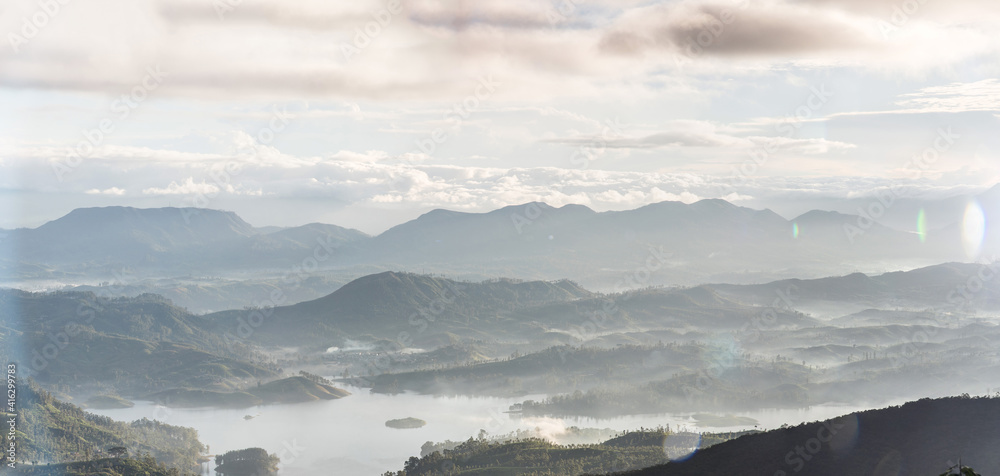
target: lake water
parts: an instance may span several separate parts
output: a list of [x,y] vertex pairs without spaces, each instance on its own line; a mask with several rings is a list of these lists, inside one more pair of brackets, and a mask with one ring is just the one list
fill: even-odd
[[[556,436],[568,426],[625,430],[668,424],[672,427],[686,426],[690,430],[713,431],[741,430],[747,428],[699,428],[689,414],[632,416],[600,420],[589,418],[526,418],[504,413],[511,404],[532,398],[540,400],[541,396],[508,399],[473,397],[439,397],[410,394],[393,395],[373,394],[366,389],[346,387],[353,395],[342,399],[290,405],[261,406],[248,409],[171,409],[139,401],[133,408],[93,411],[121,421],[130,421],[146,417],[174,425],[192,427],[198,430],[200,439],[214,454],[236,449],[259,447],[280,456],[281,476],[315,476],[333,474],[356,476],[377,476],[388,470],[400,470],[408,457],[419,455],[421,446],[425,441],[466,440],[484,429],[491,435],[508,433],[518,429],[540,428],[544,434]],[[863,409],[856,406],[820,405],[803,409],[744,412],[734,414],[759,420],[761,429],[773,429],[784,423],[792,425],[808,421],[822,420]],[[415,417],[427,421],[427,425],[417,429],[392,429],[383,425],[388,419]],[[252,420],[244,420],[245,415],[254,415]]]

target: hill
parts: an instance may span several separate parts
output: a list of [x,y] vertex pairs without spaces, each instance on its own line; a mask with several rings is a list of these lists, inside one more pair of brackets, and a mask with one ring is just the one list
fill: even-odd
[[154,393],[147,398],[165,406],[182,408],[203,407],[244,408],[266,404],[278,404],[299,403],[311,401],[339,399],[351,395],[347,391],[328,385],[312,381],[302,376],[295,376],[269,382],[255,387],[249,386],[243,390],[231,392],[214,391],[195,388],[175,388]]
[[144,295],[134,298],[101,298],[89,293],[30,293],[19,291],[0,291],[0,332],[16,335],[12,345],[0,347],[0,356],[24,363],[25,369],[40,383],[47,386],[59,386],[69,393],[80,396],[115,393],[134,398],[167,388],[192,387],[221,391],[229,391],[247,382],[270,378],[278,374],[278,368],[253,348],[211,330],[209,324],[155,295]]
[[[17,387],[17,454],[20,461],[33,461],[57,463],[82,459],[89,456],[97,458],[110,447],[126,447],[131,454],[148,453],[166,465],[184,470],[197,470],[203,446],[198,440],[196,430],[144,419],[128,423],[117,422],[109,418],[88,413],[73,405],[58,400],[32,383],[22,380]],[[42,472],[24,474],[52,474]],[[20,466],[23,470],[32,466]]]
[[365,233],[332,225],[316,224],[263,232],[248,224],[233,212],[195,208],[163,208],[143,209],[128,207],[79,208],[64,216],[33,229],[11,230],[1,244],[16,253],[0,253],[7,261],[6,266],[14,271],[11,275],[29,279],[38,276],[51,276],[56,267],[73,275],[82,272],[92,275],[120,273],[124,269],[136,277],[182,275],[194,272],[217,275],[221,272],[272,267],[284,267],[286,263],[300,261],[321,246],[328,256],[341,254],[340,247],[369,238]]
[[925,399],[900,406],[855,413],[822,422],[815,422],[754,435],[749,435],[702,450],[686,461],[670,463],[624,474],[634,476],[729,475],[734,474],[772,476],[776,474],[806,474],[818,476],[853,474],[939,475],[961,458],[963,464],[976,468],[983,476],[1000,475],[1000,454],[996,450],[1000,442],[1000,398],[983,398],[953,397],[933,400]]
[[594,295],[570,281],[548,282],[537,281],[527,282],[503,279],[472,283],[456,281],[444,278],[407,273],[385,272],[356,279],[326,297],[289,306],[264,309],[255,325],[251,328],[247,311],[227,311],[206,315],[205,319],[214,323],[218,331],[239,335],[249,334],[248,338],[262,343],[295,345],[328,343],[335,346],[339,340],[366,335],[395,340],[404,332],[413,339],[429,338],[431,334],[450,332],[460,335],[486,337],[490,328],[495,328],[498,322],[507,322],[505,317],[524,307],[538,304],[569,301]]
[[511,440],[492,441],[484,438],[470,439],[443,451],[434,451],[421,457],[412,457],[406,462],[402,471],[387,472],[382,476],[416,476],[445,474],[466,475],[576,475],[618,471],[647,466],[667,460],[666,453],[686,451],[683,447],[699,440],[704,448],[738,437],[741,433],[705,433],[675,432],[667,428],[625,431],[599,444],[560,445],[538,438],[515,438]]
[[860,273],[816,279],[790,279],[755,285],[712,284],[706,286],[724,296],[742,302],[765,305],[774,302],[777,297],[785,296],[782,305],[793,304],[837,303],[842,307],[846,304],[861,304],[868,307],[922,306],[960,310],[968,306],[980,309],[993,310],[1000,309],[1000,279],[994,279],[1000,272],[1000,262],[986,263],[947,263],[919,268],[911,270],[868,275]]

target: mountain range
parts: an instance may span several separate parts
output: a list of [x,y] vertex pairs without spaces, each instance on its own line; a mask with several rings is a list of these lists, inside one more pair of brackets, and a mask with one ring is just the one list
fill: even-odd
[[[933,203],[918,202],[936,212],[933,222],[928,217],[919,231],[915,214],[912,227],[893,228],[879,223],[894,207],[913,208],[915,201],[873,202],[874,218],[862,208],[859,215],[814,210],[789,220],[769,210],[753,210],[714,198],[693,203],[660,202],[632,210],[597,212],[579,204],[555,208],[537,201],[478,214],[436,209],[373,237],[357,230],[317,223],[288,228],[253,227],[232,212],[190,208],[141,209],[121,207],[79,209],[37,228],[9,230],[0,245],[0,281],[11,283],[50,280],[66,283],[93,283],[94,275],[104,275],[112,282],[130,282],[153,277],[190,276],[297,281],[320,270],[343,281],[383,270],[443,273],[475,279],[503,276],[531,279],[558,279],[570,276],[591,288],[612,289],[631,275],[640,275],[640,284],[692,285],[707,282],[753,283],[789,277],[820,277],[860,271],[868,273],[911,268],[949,261],[966,261],[1000,252],[1000,230],[988,225],[1000,219],[999,185],[976,197],[964,197],[966,203],[978,202],[982,220],[953,211],[959,198]],[[943,209],[953,210],[950,217],[939,216]]]

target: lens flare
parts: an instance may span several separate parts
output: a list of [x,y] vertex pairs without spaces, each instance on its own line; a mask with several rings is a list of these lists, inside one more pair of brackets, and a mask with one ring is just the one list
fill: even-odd
[[962,223],[962,240],[966,255],[970,259],[974,259],[979,253],[984,236],[986,225],[985,215],[981,207],[977,202],[973,201],[968,204],[965,211]]
[[671,433],[664,438],[663,445],[663,449],[666,456],[669,460],[677,462],[686,460],[695,454],[700,447],[701,441],[701,434],[692,432],[680,432],[676,433]]
[[916,229],[920,242],[923,243],[926,241],[926,215],[925,211],[922,207],[918,213],[917,218]]
[[799,234],[799,229],[797,223],[793,222],[792,229],[792,235],[794,239],[798,239],[797,238]]

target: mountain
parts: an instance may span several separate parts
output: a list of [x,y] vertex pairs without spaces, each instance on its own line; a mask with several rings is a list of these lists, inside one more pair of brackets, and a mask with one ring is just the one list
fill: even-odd
[[292,345],[334,343],[343,339],[367,335],[385,339],[398,339],[402,331],[413,339],[446,332],[470,336],[489,337],[484,326],[494,326],[506,316],[524,307],[539,304],[568,301],[594,295],[570,281],[553,282],[498,279],[476,283],[460,282],[444,278],[406,273],[386,272],[358,278],[325,297],[289,306],[239,311],[225,311],[204,316],[206,320],[214,323],[218,332],[241,336],[260,342]]
[[30,293],[25,291],[0,289],[0,324],[28,333],[37,332],[65,333],[69,330],[84,329],[107,335],[128,337],[148,341],[169,341],[193,346],[209,352],[218,352],[234,357],[244,356],[222,337],[214,334],[209,323],[202,318],[174,305],[159,295],[145,294],[130,298],[122,297],[117,298],[101,297],[89,292]]
[[266,233],[254,228],[232,212],[194,208],[165,208],[143,209],[129,207],[78,208],[65,216],[33,229],[13,230],[2,243],[8,251],[0,255],[7,257],[9,267],[11,261],[20,263],[13,275],[31,276],[38,271],[29,265],[43,265],[74,273],[105,274],[127,274],[139,277],[148,276],[181,275],[192,272],[218,274],[239,270],[286,266],[323,251],[327,257],[341,254],[340,247],[368,239],[368,234],[332,225],[311,224],[298,227],[277,229]]
[[312,247],[320,240],[344,243],[362,241],[371,237],[360,231],[327,224],[312,223],[296,227],[285,228],[259,236],[257,242],[262,243],[271,242],[276,245],[297,246],[301,247],[306,246]]
[[[569,276],[594,288],[613,289],[624,275],[643,273],[641,284],[697,284],[707,282],[760,282],[792,276],[824,276],[859,270],[870,272],[969,259],[971,238],[962,234],[961,220],[917,235],[910,226],[901,231],[866,216],[814,210],[789,221],[769,210],[753,210],[715,198],[692,203],[660,202],[632,210],[599,212],[575,204],[557,208],[537,201],[477,214],[436,209],[373,237],[356,230],[316,223],[290,228],[255,229],[231,212],[188,208],[139,209],[120,207],[79,209],[35,229],[13,230],[0,246],[0,269],[10,280],[51,279],[74,282],[86,276],[126,274],[131,280],[152,277],[245,275],[286,277],[299,271],[336,273],[345,280],[384,269],[444,273],[476,279],[499,275],[535,279],[559,279]],[[980,254],[992,251],[997,231],[987,227]],[[986,219],[995,217],[987,206]]]
[[[486,213],[467,213],[438,209],[427,213],[413,220],[391,228],[374,238],[367,248],[369,256],[376,255],[386,260],[399,260],[403,262],[427,262],[441,260],[450,262],[469,259],[501,262],[516,257],[543,255],[561,249],[566,241],[573,239],[574,235],[565,232],[598,215],[584,206],[572,205],[556,208],[540,202],[532,202],[521,205],[506,207]],[[558,235],[558,240],[548,238],[552,232]]]
[[16,230],[11,238],[18,242],[21,260],[51,264],[62,263],[112,262],[133,263],[156,262],[180,250],[204,247],[254,235],[256,230],[234,213],[215,210],[184,208],[139,209],[130,207],[78,208],[63,217],[44,224],[37,228]]
[[916,306],[955,311],[970,307],[988,310],[1000,310],[1000,262],[989,263],[947,263],[905,271],[891,272],[869,276],[861,273],[854,273],[844,276],[805,280],[801,279],[781,280],[761,285],[742,285],[714,284],[707,287],[731,299],[752,304],[769,304],[777,301],[780,305],[794,307],[822,302],[837,303],[842,310],[856,303],[871,307]]
[[169,388],[188,387],[230,391],[250,382],[277,376],[278,369],[251,346],[213,332],[211,324],[174,306],[159,296],[145,295],[134,298],[101,298],[89,293],[29,293],[21,291],[0,291],[0,334],[10,335],[11,344],[0,346],[0,357],[22,362],[26,371],[41,384],[58,387],[71,394],[81,396],[105,393],[109,388],[130,398],[141,398],[147,394]]
[[737,438],[697,452],[689,459],[625,473],[632,476],[741,475],[807,474],[817,476],[854,474],[933,475],[941,474],[961,460],[962,464],[974,468],[984,476],[1000,476],[1000,454],[996,450],[1000,441],[1000,427],[996,423],[1000,417],[1000,398],[971,398],[954,397],[935,400],[925,399],[900,406],[854,413],[826,421],[810,423]]

